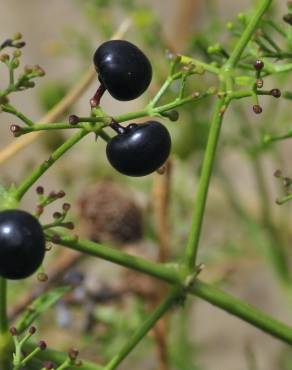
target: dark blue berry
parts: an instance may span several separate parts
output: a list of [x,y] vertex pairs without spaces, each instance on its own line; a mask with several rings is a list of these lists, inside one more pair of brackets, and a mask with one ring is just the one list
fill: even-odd
[[30,214],[21,210],[7,210],[0,212],[0,275],[5,278],[10,279],[20,279],[28,277],[36,271],[40,266],[43,260],[45,252],[45,240],[42,228],[38,220]]
[[96,50],[93,60],[100,80],[102,84],[115,99],[123,101],[126,101],[134,99],[140,96],[148,87],[151,81],[152,75],[152,68],[150,62],[144,53],[137,47],[128,41],[120,40],[112,40],[104,43]]
[[160,123],[156,121],[149,121],[142,124],[131,124],[125,128],[116,136],[109,141],[106,149],[107,157],[112,166],[118,171],[129,176],[144,176],[149,174],[156,170],[164,164],[169,155],[171,147],[171,139],[168,130]]

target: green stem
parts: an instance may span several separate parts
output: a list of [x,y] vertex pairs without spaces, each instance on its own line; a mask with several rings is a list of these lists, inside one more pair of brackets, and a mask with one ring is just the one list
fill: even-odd
[[[61,352],[47,348],[45,351],[42,351],[38,353],[35,357],[40,360],[42,361],[46,361],[49,359],[54,362],[58,366],[62,364],[68,357],[69,356],[65,353]],[[70,370],[101,370],[102,368],[100,365],[89,362],[82,359],[82,364],[81,366],[77,366],[71,365]],[[23,347],[24,351],[28,352],[32,351],[36,348],[37,344],[32,342],[28,342]]]
[[182,55],[181,56],[180,64],[192,64],[197,67],[200,67],[204,70],[214,74],[219,75],[220,73],[220,69],[212,65],[201,61],[191,57]]
[[56,234],[60,236],[59,244],[66,246],[70,248],[87,254],[93,256],[101,258],[109,261],[150,275],[170,283],[176,283],[180,281],[179,270],[175,265],[165,265],[150,261],[146,259],[125,253],[119,250],[106,246],[87,240],[75,239],[70,236],[63,236],[64,234],[48,231],[45,233],[51,236]]
[[99,257],[147,274],[174,285],[179,285],[184,292],[186,288],[191,294],[198,296],[212,304],[230,313],[281,340],[290,344],[292,343],[292,328],[274,319],[266,314],[243,301],[233,297],[214,286],[202,282],[198,280],[195,281],[194,285],[188,288],[188,284],[184,283],[188,280],[180,273],[178,266],[158,264],[148,261],[142,258],[128,255],[125,253],[93,242],[85,241],[73,241],[71,236],[65,237],[61,237],[60,244],[93,256]]
[[267,144],[271,142],[284,140],[292,137],[292,130],[289,130],[288,132],[282,135],[274,136],[266,134],[263,141]]
[[12,358],[11,351],[11,337],[8,331],[7,303],[7,282],[5,278],[0,277],[0,370],[9,370],[11,367]]
[[0,334],[6,334],[8,330],[7,308],[7,282],[5,278],[0,277]]
[[146,335],[153,327],[162,316],[170,309],[181,294],[181,289],[174,288],[165,299],[145,321],[142,325],[131,338],[129,338],[125,345],[117,355],[112,358],[109,362],[102,370],[113,370],[117,368],[117,367],[124,359]]
[[258,26],[261,19],[264,14],[270,6],[273,0],[262,0],[259,4],[258,8],[256,9],[255,13],[249,22],[242,35],[232,52],[227,62],[224,67],[225,70],[229,70],[235,67],[240,59],[243,52],[248,43],[251,39],[253,34]]
[[281,198],[278,198],[276,201],[277,204],[280,205],[281,205],[291,200],[292,198],[292,194],[290,194]]
[[191,228],[185,252],[185,261],[189,269],[192,269],[195,263],[197,254],[202,225],[205,209],[209,186],[212,171],[215,158],[216,150],[221,128],[223,117],[222,109],[226,109],[225,104],[225,100],[218,97],[209,132],[208,140],[201,171],[196,198],[195,201]]
[[46,124],[34,124],[33,126],[27,127],[21,127],[21,128],[18,135],[18,131],[16,136],[21,136],[19,135],[30,133],[36,131],[43,131],[43,130],[47,131],[51,130],[76,129],[84,128],[84,124],[82,123],[77,124],[75,125],[71,125],[68,123],[50,123]]
[[34,124],[34,122],[32,121],[21,112],[16,109],[15,107],[10,104],[4,104],[6,105],[2,105],[1,107],[4,112],[9,113],[17,117],[27,125],[29,126],[33,126]]
[[191,293],[216,306],[231,314],[236,316],[267,333],[289,344],[292,344],[292,328],[269,316],[259,310],[240,300],[235,298],[219,289],[218,288],[200,281],[196,281],[190,292]]
[[82,139],[88,132],[85,130],[80,130],[73,135],[56,150],[52,153],[48,160],[45,161],[32,172],[18,187],[14,192],[14,196],[16,200],[20,201],[24,195],[28,190],[43,174],[45,172],[66,152],[74,145]]

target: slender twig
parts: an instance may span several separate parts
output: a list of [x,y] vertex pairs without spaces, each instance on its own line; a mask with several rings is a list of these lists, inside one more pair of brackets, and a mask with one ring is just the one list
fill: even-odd
[[[90,85],[96,76],[96,72],[92,65],[89,68],[77,83],[77,84],[73,86],[62,100],[55,106],[43,117],[38,121],[44,124],[56,121],[75,103],[80,98]],[[2,164],[21,150],[33,142],[42,132],[35,132],[30,135],[21,137],[11,144],[5,147],[0,153],[0,165]],[[128,29],[130,25],[130,20],[126,18],[121,24],[117,31],[112,38],[115,39],[122,39]]]
[[0,277],[0,369],[7,370],[11,369],[11,364],[10,357],[11,353],[10,342],[10,336],[8,332],[8,328],[7,307],[7,282],[5,278]]
[[102,370],[114,370],[132,350],[145,336],[152,328],[163,315],[170,309],[181,294],[181,289],[173,288],[172,290],[165,299],[147,319],[146,319],[142,325],[131,338],[130,337],[125,345],[117,355],[112,358],[109,362]]
[[201,172],[196,199],[194,203],[194,210],[191,227],[185,253],[185,261],[189,269],[193,269],[197,254],[203,219],[211,175],[215,158],[217,145],[224,113],[221,109],[226,109],[225,104],[225,100],[222,98],[218,98],[211,123],[208,140]]
[[273,0],[263,0],[257,8],[253,16],[244,31],[241,37],[237,43],[230,56],[227,62],[224,66],[224,69],[227,71],[236,66],[243,52],[255,31],[256,30],[261,19],[270,6]]
[[[68,355],[65,353],[61,352],[48,348],[44,351],[39,352],[36,356],[36,358],[42,361],[46,361],[49,359],[58,365],[58,366],[62,364],[67,359]],[[74,366],[74,365],[70,366],[70,370],[102,370],[102,366],[82,359],[82,363],[83,364]],[[33,350],[37,345],[36,343],[30,342],[26,342],[23,347],[24,351],[29,352]]]
[[292,198],[292,194],[290,194],[281,198],[278,198],[276,201],[277,204],[280,205],[281,205],[291,200]]
[[22,182],[17,188],[14,193],[14,196],[19,202],[23,196],[27,191],[43,174],[45,172],[67,151],[85,136],[88,132],[85,130],[80,130],[73,135],[51,154],[50,157],[39,166],[25,179]]

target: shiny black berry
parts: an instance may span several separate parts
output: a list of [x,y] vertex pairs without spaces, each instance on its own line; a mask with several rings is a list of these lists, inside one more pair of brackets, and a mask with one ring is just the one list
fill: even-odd
[[114,137],[108,142],[106,150],[108,160],[117,171],[129,176],[144,176],[149,174],[156,170],[164,164],[169,155],[171,147],[171,139],[168,130],[160,123],[156,121],[149,121],[142,124],[131,124],[124,128],[124,127],[117,125],[115,129],[118,133],[118,135]]
[[43,260],[45,252],[45,240],[43,231],[41,225],[35,217],[25,211],[19,210],[6,210],[1,212],[0,213],[0,275],[5,278],[10,279],[21,279],[29,276],[35,272],[40,266]]
[[126,101],[134,99],[140,96],[148,87],[151,81],[152,75],[152,68],[150,62],[144,53],[137,47],[128,41],[120,40],[113,40],[103,43],[96,51],[93,60],[101,83],[116,100]]

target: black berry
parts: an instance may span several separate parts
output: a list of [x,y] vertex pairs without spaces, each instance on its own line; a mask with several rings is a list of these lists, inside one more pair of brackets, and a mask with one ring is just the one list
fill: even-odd
[[129,176],[144,176],[149,174],[156,170],[164,164],[169,155],[171,147],[171,139],[168,130],[160,123],[156,121],[149,121],[142,124],[131,124],[125,128],[122,127],[115,129],[120,133],[110,140],[107,145],[106,151],[108,159],[112,166],[118,171]]
[[144,53],[138,48],[130,42],[122,40],[112,40],[104,43],[97,49],[94,55],[93,61],[101,82],[111,95],[118,100],[125,101],[131,100],[140,96],[147,88],[151,82],[152,74],[152,68],[150,62]]
[[39,267],[43,260],[45,252],[45,240],[42,228],[40,224],[36,218],[27,212],[20,210],[6,210],[1,212],[0,213],[0,275],[5,278],[10,279],[21,279],[29,276],[35,272]]

